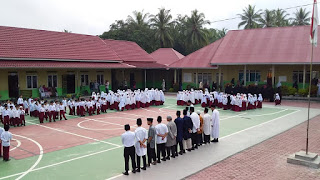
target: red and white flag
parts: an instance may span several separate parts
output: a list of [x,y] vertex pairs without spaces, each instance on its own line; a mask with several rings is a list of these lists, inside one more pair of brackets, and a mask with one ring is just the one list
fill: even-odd
[[313,12],[312,13],[311,26],[310,37],[311,43],[315,46],[317,46],[317,39],[318,25],[319,21],[318,17],[317,0],[314,0]]

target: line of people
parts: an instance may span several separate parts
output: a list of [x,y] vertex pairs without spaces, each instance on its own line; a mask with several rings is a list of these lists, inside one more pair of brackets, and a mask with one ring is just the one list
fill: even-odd
[[[262,104],[264,100],[261,94],[258,95],[254,94],[243,94],[237,93],[236,95],[226,94],[222,92],[216,92],[218,91],[210,92],[206,89],[204,92],[201,90],[192,90],[190,91],[186,90],[178,92],[177,97],[177,105],[183,106],[184,105],[192,103],[193,104],[201,104],[202,107],[209,107],[213,104],[216,106],[225,110],[229,110],[230,109],[237,112],[242,111],[254,109],[258,108],[262,108]],[[276,94],[276,100],[280,100],[280,96]],[[278,101],[275,101],[276,105],[277,105]]]
[[[124,147],[124,152],[125,168],[124,175],[129,175],[129,161],[131,158],[132,173],[140,172],[141,170],[145,170],[152,165],[156,165],[157,164],[185,154],[186,152],[190,152],[197,149],[204,144],[209,144],[212,142],[218,142],[219,134],[219,126],[220,122],[219,117],[219,112],[216,110],[214,105],[211,105],[212,115],[208,114],[209,108],[204,108],[204,115],[202,116],[200,110],[196,113],[193,107],[189,107],[183,110],[183,117],[181,117],[181,111],[176,111],[176,119],[173,121],[171,116],[167,116],[167,124],[163,124],[161,115],[157,117],[157,125],[154,125],[153,118],[147,118],[147,123],[149,127],[148,131],[142,127],[142,119],[138,118],[136,122],[137,127],[134,132],[130,131],[130,125],[127,123],[124,127],[125,131],[121,136],[122,143]],[[210,135],[214,139],[210,141]],[[141,168],[141,158],[143,162],[143,164]]]

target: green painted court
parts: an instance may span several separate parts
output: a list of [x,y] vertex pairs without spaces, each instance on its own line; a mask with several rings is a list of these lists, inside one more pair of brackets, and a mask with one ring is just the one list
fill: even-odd
[[[74,116],[67,116],[68,120],[64,120],[53,123],[46,122],[40,125],[37,119],[27,117],[27,126],[14,128],[10,130],[13,134],[14,139],[12,142],[10,153],[11,161],[7,162],[0,161],[0,179],[97,179],[99,180],[111,178],[120,175],[124,168],[123,157],[123,149],[121,144],[120,135],[124,132],[123,125],[129,123],[134,131],[135,120],[140,117],[143,119],[143,126],[147,128],[146,121],[147,116],[155,118],[160,114],[164,120],[167,115],[174,117],[176,110],[182,110],[183,106],[177,106],[175,96],[166,96],[166,100],[165,105],[156,107],[156,105],[146,109],[139,109],[120,112],[110,111],[104,114],[81,118]],[[250,129],[268,122],[280,120],[291,114],[297,113],[300,109],[283,107],[265,103],[262,109],[253,110],[241,112],[233,112],[229,110],[224,111],[219,109],[220,115],[220,131],[221,141],[223,141],[223,137],[230,136],[236,133]],[[203,110],[200,105],[196,105],[196,110]]]

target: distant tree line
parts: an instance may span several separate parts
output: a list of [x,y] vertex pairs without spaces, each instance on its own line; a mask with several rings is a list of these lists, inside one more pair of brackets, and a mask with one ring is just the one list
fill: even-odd
[[[154,15],[147,13],[135,11],[124,20],[117,20],[112,24],[110,26],[110,30],[103,33],[100,37],[103,39],[110,39],[134,41],[149,53],[153,52],[159,48],[173,48],[183,54],[187,55],[225,36],[227,32],[226,28],[221,29],[207,28],[206,25],[210,25],[210,21],[205,19],[205,15],[197,10],[193,10],[190,15],[183,15],[179,14],[176,19],[172,19],[171,10],[160,8],[157,14]],[[293,18],[289,18],[289,14],[284,10],[280,9],[272,10],[256,10],[254,6],[249,5],[248,7],[244,9],[242,14],[238,14],[242,21],[238,25],[239,28],[249,29],[256,28],[279,27],[287,26],[308,25],[310,21],[310,12],[307,12],[306,9],[301,8],[296,11]]]

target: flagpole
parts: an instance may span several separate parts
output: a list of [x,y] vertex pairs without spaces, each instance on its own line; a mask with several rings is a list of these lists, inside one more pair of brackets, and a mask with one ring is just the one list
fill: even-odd
[[310,75],[309,86],[308,101],[308,114],[307,127],[307,131],[306,146],[306,154],[308,154],[309,136],[309,129],[310,113],[310,107],[311,101],[310,101],[312,80],[312,65],[313,61],[314,47],[313,42],[312,45],[311,55],[310,68]]

